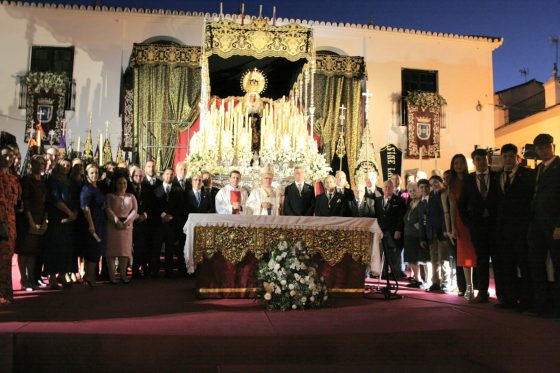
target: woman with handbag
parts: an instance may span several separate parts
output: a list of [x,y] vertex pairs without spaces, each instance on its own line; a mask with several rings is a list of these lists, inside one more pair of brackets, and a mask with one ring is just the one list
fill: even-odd
[[118,283],[115,277],[115,259],[118,259],[118,264],[121,281],[126,284],[130,281],[127,275],[127,269],[132,256],[133,226],[134,221],[137,215],[138,208],[137,201],[134,195],[130,193],[126,193],[127,187],[127,181],[126,176],[122,175],[117,178],[114,187],[114,192],[107,195],[107,205],[106,212],[107,218],[106,233],[107,245],[105,254],[110,282],[114,284]]

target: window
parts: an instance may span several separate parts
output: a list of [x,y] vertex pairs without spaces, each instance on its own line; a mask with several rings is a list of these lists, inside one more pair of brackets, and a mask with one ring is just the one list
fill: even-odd
[[74,46],[68,47],[33,46],[32,45],[30,72],[41,72],[66,73],[69,79],[69,82],[66,93],[65,108],[67,110],[73,110],[74,93],[73,74],[74,50]]
[[438,72],[436,71],[411,69],[402,69],[402,74],[401,113],[401,121],[402,125],[407,125],[407,117],[408,115],[406,107],[406,97],[409,91],[421,91],[438,93]]

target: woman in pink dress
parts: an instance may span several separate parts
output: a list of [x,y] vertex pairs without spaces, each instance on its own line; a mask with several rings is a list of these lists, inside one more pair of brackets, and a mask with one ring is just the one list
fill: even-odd
[[115,186],[115,191],[107,195],[106,206],[107,219],[106,234],[106,250],[105,255],[108,267],[109,276],[111,283],[116,284],[115,271],[115,259],[118,258],[118,264],[121,280],[125,284],[130,283],[127,274],[127,269],[132,256],[132,243],[133,223],[138,211],[137,201],[134,195],[126,192],[127,186],[127,180],[125,176],[119,176],[116,181]]
[[469,229],[461,220],[457,207],[457,202],[460,198],[463,182],[468,174],[468,169],[466,157],[462,154],[457,154],[452,157],[450,169],[451,171],[449,188],[451,192],[449,196],[450,200],[452,217],[455,221],[455,230],[454,234],[457,242],[457,266],[463,267],[466,283],[466,290],[464,294],[465,299],[470,300],[474,298],[473,281],[473,269],[477,264],[477,259],[475,249],[472,243]]

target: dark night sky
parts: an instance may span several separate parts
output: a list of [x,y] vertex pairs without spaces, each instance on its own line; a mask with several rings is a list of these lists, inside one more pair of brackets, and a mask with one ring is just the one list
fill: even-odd
[[[544,82],[550,77],[555,56],[555,49],[548,39],[553,35],[560,35],[560,0],[371,0],[367,1],[349,0],[284,0],[268,1],[262,0],[224,1],[224,13],[236,13],[241,3],[245,2],[245,12],[252,15],[258,15],[259,4],[263,4],[263,12],[265,16],[272,16],[272,6],[276,4],[278,17],[357,23],[368,23],[372,15],[375,24],[379,25],[464,34],[499,36],[505,37],[504,43],[494,54],[494,82],[496,91],[524,82],[524,78],[518,71],[523,68],[529,69],[528,79],[534,78]],[[102,5],[171,9],[191,11],[219,12],[219,1],[187,0],[99,0]],[[94,4],[95,0],[50,0],[49,3]]]

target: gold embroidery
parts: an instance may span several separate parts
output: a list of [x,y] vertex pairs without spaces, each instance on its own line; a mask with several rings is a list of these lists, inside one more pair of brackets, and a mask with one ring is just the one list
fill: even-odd
[[365,264],[369,264],[371,259],[371,249],[373,237],[372,233],[365,231],[337,230],[325,230],[290,228],[263,228],[211,226],[196,226],[194,230],[194,258],[197,264],[213,257],[216,253],[220,252],[228,262],[235,264],[240,263],[250,251],[256,258],[261,260],[269,247],[274,247],[280,240],[303,241],[309,249],[310,255],[318,254],[327,263],[332,266],[340,262],[345,255],[349,253],[355,261],[360,261]]
[[223,58],[228,58],[236,55],[245,56],[251,56],[256,58],[271,57],[282,57],[294,62],[302,58],[310,59],[312,44],[312,32],[310,28],[300,26],[294,23],[284,26],[277,26],[269,25],[265,19],[258,19],[251,23],[243,25],[229,20],[208,23],[206,27],[205,39],[206,51],[208,56],[215,54]]

